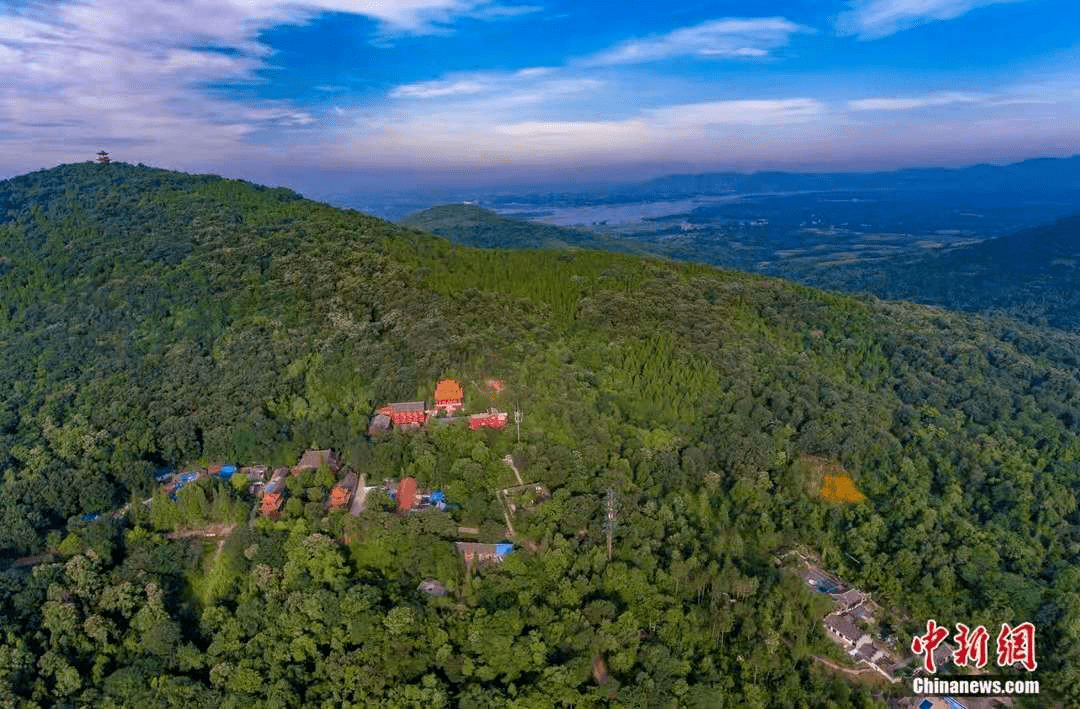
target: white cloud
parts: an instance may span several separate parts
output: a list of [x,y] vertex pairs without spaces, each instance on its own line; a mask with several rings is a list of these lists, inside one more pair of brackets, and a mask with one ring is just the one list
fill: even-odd
[[493,99],[503,106],[541,102],[598,88],[603,85],[602,81],[590,78],[562,78],[559,72],[549,67],[530,67],[511,72],[477,72],[449,75],[440,79],[396,86],[389,94],[392,99],[424,99],[437,98],[448,100],[475,97],[483,94],[489,108]]
[[954,105],[984,103],[987,99],[987,95],[979,94],[955,92],[942,92],[920,96],[906,97],[884,97],[868,98],[849,101],[847,105],[849,109],[857,111],[905,111]]
[[459,16],[496,17],[525,12],[530,6],[500,14],[495,3],[485,0],[62,0],[15,9],[0,2],[0,126],[0,163],[11,169],[35,168],[44,162],[77,160],[102,147],[115,147],[116,158],[150,162],[158,161],[183,167],[250,153],[253,136],[261,131],[313,129],[317,118],[284,101],[240,101],[206,90],[208,84],[258,82],[273,52],[259,40],[260,33],[274,26],[306,23],[325,11],[364,15],[380,23],[382,35],[430,32]]
[[838,33],[846,35],[854,35],[861,39],[877,39],[926,23],[953,19],[981,7],[1024,0],[854,0],[844,12],[837,16],[835,23]]
[[389,94],[394,98],[432,98],[456,95],[481,93],[490,89],[490,85],[484,81],[472,80],[437,80],[398,86]]
[[468,104],[436,112],[389,113],[365,122],[366,132],[349,132],[347,152],[360,155],[378,146],[382,159],[401,165],[417,160],[437,162],[443,160],[459,164],[539,164],[551,161],[611,160],[619,162],[632,157],[662,160],[674,153],[703,155],[721,146],[790,130],[827,116],[825,107],[811,98],[714,101],[642,109],[630,117],[613,120],[516,119],[514,110],[492,111],[490,104]]
[[806,122],[822,116],[825,112],[824,106],[816,100],[809,98],[794,98],[775,100],[727,100],[670,106],[646,111],[647,115],[666,125],[702,127],[725,125],[739,125],[752,126],[781,125]]
[[514,72],[514,77],[519,78],[529,78],[546,75],[551,75],[556,69],[549,67],[532,67],[530,68],[524,68]]
[[780,17],[763,18],[731,18],[715,20],[694,26],[681,28],[664,35],[628,40],[587,59],[586,64],[607,65],[649,62],[677,56],[726,57],[743,58],[768,56],[771,50],[787,45],[792,34],[815,31]]

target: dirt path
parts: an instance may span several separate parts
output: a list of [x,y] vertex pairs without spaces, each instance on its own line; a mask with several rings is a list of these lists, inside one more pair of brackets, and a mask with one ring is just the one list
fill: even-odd
[[516,467],[513,460],[512,456],[508,454],[501,460],[506,464],[512,469],[520,486],[524,484],[519,471]]
[[865,668],[857,670],[841,666],[826,658],[819,656],[813,656],[814,659],[837,671],[843,672],[853,677],[859,677],[867,673],[879,676],[873,669]]
[[235,523],[226,524],[222,523],[208,525],[200,529],[183,530],[171,532],[165,535],[169,539],[175,539],[197,537],[204,537],[208,538],[225,537],[229,536],[236,527]]
[[507,527],[508,532],[510,537],[513,538],[515,534],[510,517],[508,504],[504,496],[500,492],[496,494],[500,499],[503,505],[503,512]]
[[216,564],[221,554],[227,538],[221,538],[218,542],[212,563],[212,566]]

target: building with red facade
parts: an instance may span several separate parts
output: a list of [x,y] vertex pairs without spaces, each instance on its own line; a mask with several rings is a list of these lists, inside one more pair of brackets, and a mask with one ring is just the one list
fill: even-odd
[[463,391],[459,383],[452,379],[446,379],[439,382],[436,387],[434,396],[436,409],[443,409],[450,413],[463,406]]
[[469,425],[470,429],[475,430],[481,428],[494,428],[499,429],[503,428],[507,425],[508,415],[506,412],[501,412],[491,408],[487,413],[476,414],[469,416]]
[[411,477],[406,477],[401,480],[398,487],[397,494],[398,512],[407,512],[413,509],[416,505],[418,497],[417,490],[417,482],[415,478]]
[[421,425],[425,423],[427,415],[426,410],[426,402],[422,401],[404,402],[393,403],[379,410],[378,413],[389,416],[392,422],[395,427],[410,424],[417,424]]

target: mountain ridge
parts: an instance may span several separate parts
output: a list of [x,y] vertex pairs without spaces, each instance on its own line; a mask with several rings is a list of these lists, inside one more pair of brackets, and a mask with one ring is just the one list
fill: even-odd
[[882,298],[911,301],[971,312],[1001,312],[1029,322],[1080,332],[1080,215],[1060,219],[1052,223],[920,256],[905,255],[822,268],[787,271],[790,276],[817,286],[852,292],[868,292]]
[[512,248],[519,249],[556,248],[578,248],[650,255],[664,257],[664,250],[660,243],[638,239],[617,239],[585,229],[562,227],[514,218],[471,204],[449,204],[437,206],[417,212],[396,223],[403,226],[432,233],[463,245],[481,248]]

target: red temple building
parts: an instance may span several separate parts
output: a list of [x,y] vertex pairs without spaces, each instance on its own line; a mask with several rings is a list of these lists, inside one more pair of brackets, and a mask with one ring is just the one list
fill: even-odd
[[401,480],[399,484],[397,494],[398,512],[407,512],[411,510],[416,506],[417,498],[417,482],[415,478],[411,477],[406,477]]
[[463,407],[463,391],[459,383],[452,379],[446,379],[438,382],[435,391],[435,409],[444,408],[448,413],[452,413],[457,409]]
[[269,492],[264,495],[261,502],[261,514],[275,518],[279,513],[284,502],[284,495],[283,491]]
[[410,424],[423,424],[426,420],[425,401],[420,401],[416,402],[406,402],[392,403],[377,412],[389,416],[395,427]]
[[506,412],[501,412],[491,408],[487,413],[476,414],[469,416],[469,425],[470,429],[475,430],[481,428],[494,428],[499,429],[504,428],[507,424],[508,416]]
[[356,491],[358,484],[358,479],[356,474],[350,471],[343,480],[339,482],[332,488],[328,504],[330,508],[340,509],[349,505]]

